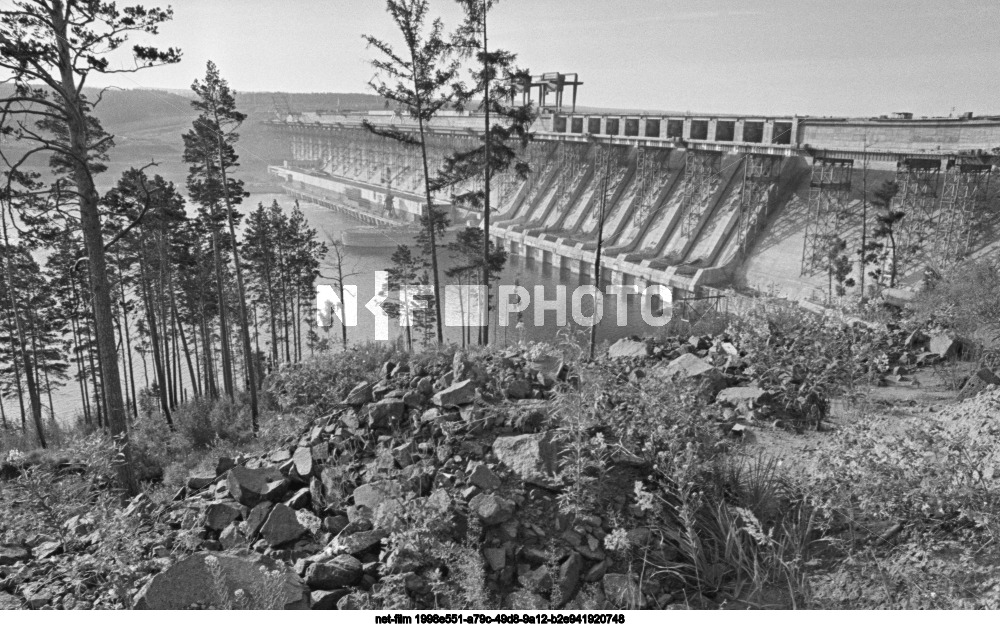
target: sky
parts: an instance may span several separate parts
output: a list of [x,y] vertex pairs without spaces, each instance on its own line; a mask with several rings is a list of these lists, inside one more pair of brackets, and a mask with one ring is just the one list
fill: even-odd
[[[490,16],[491,43],[518,54],[518,63],[534,72],[577,72],[583,82],[578,104],[597,107],[774,115],[874,115],[903,110],[927,116],[973,111],[977,114],[1000,113],[998,86],[1000,2],[995,0],[526,0],[501,0]],[[394,41],[393,25],[381,0],[174,0],[175,19],[148,41],[182,48],[182,63],[93,83],[125,87],[185,88],[213,60],[237,91],[365,92],[373,72],[369,62],[376,53],[366,47],[362,33]],[[454,0],[431,0],[431,14],[442,18],[450,30],[461,16]]]

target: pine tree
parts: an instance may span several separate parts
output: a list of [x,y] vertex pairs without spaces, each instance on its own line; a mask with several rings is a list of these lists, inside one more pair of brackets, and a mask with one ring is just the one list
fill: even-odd
[[482,178],[482,188],[475,188],[454,196],[453,202],[482,209],[482,229],[484,234],[480,269],[483,285],[487,286],[486,311],[480,337],[482,345],[489,342],[490,281],[489,270],[493,244],[490,235],[492,207],[491,186],[494,177],[512,170],[520,179],[528,178],[529,164],[520,159],[512,143],[516,138],[522,151],[531,139],[530,127],[538,115],[530,103],[519,106],[513,104],[517,90],[531,80],[528,70],[516,67],[516,55],[506,50],[488,48],[488,14],[499,0],[457,0],[464,13],[464,20],[453,37],[455,49],[475,58],[475,66],[472,72],[473,84],[468,90],[463,86],[457,88],[457,101],[465,106],[478,97],[477,110],[483,113],[484,129],[479,145],[470,150],[458,151],[446,159],[439,176],[439,187],[452,186]]
[[[233,243],[232,254],[236,280],[236,285],[247,388],[250,398],[252,429],[256,435],[259,428],[256,373],[251,361],[252,352],[250,339],[249,320],[246,307],[246,293],[235,227],[236,221],[233,206],[239,203],[244,194],[241,181],[230,179],[229,172],[239,165],[233,145],[238,139],[237,129],[247,116],[236,110],[235,96],[213,62],[209,60],[204,81],[195,80],[191,88],[200,98],[192,102],[192,106],[201,113],[200,117],[202,134],[202,139],[214,140],[214,164],[218,169],[218,178],[222,188],[222,199],[230,237]],[[208,159],[207,150],[203,158]]]
[[404,245],[398,245],[390,259],[392,266],[386,270],[388,277],[388,289],[399,296],[393,301],[387,301],[383,304],[383,308],[391,319],[400,319],[404,327],[408,352],[412,352],[412,328],[414,321],[421,313],[409,307],[409,299],[403,286],[414,286],[421,275],[422,263],[414,257],[410,248]]
[[[14,86],[14,95],[0,99],[3,108],[0,133],[34,144],[21,161],[9,169],[19,171],[26,158],[36,153],[48,153],[54,170],[65,172],[74,189],[89,267],[95,328],[101,361],[109,366],[117,363],[111,288],[108,281],[98,197],[94,182],[94,156],[110,147],[110,136],[94,132],[93,105],[82,92],[91,73],[127,72],[179,61],[180,51],[139,45],[132,47],[134,66],[130,68],[112,67],[108,56],[123,47],[132,33],[156,34],[159,25],[171,19],[172,11],[137,6],[119,7],[114,3],[67,0],[19,0],[0,13],[0,68],[7,71]],[[120,375],[115,368],[105,368],[102,374],[103,392],[109,412],[108,420],[119,449],[115,465],[121,487],[130,496],[138,489],[132,470]]]
[[[489,255],[486,259],[486,268],[482,256],[484,233],[479,227],[468,227],[457,233],[455,240],[448,245],[454,264],[445,274],[450,278],[458,278],[463,285],[471,285],[484,281],[481,285],[488,286],[498,279],[507,261],[507,251],[493,243],[488,243]],[[471,332],[464,297],[460,302],[463,312],[463,346],[466,342],[466,334]],[[488,316],[488,308],[482,313],[484,318]],[[483,325],[487,321],[480,321]]]
[[447,215],[434,207],[433,195],[438,189],[431,178],[427,142],[427,126],[440,111],[452,104],[455,95],[453,82],[458,72],[458,63],[451,58],[452,46],[443,36],[443,23],[438,19],[427,25],[429,5],[427,0],[386,0],[387,11],[402,35],[406,46],[405,53],[399,53],[389,44],[372,36],[364,36],[366,42],[380,52],[384,58],[370,61],[379,74],[369,84],[379,95],[400,105],[417,124],[417,135],[394,127],[378,128],[365,121],[366,128],[377,135],[389,138],[409,146],[420,146],[426,207],[421,219],[422,231],[426,241],[425,249],[429,253],[437,343],[444,343],[441,310],[441,292],[436,244],[447,225]]

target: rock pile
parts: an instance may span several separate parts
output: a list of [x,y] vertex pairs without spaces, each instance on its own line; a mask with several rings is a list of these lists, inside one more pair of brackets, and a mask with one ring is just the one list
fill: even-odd
[[[600,517],[571,518],[558,512],[559,449],[552,431],[546,429],[546,402],[557,385],[573,385],[574,376],[558,357],[509,352],[480,362],[458,352],[451,364],[428,367],[386,363],[379,381],[357,383],[334,414],[314,421],[299,439],[264,455],[222,461],[210,472],[192,477],[165,517],[175,528],[192,527],[199,540],[199,552],[154,577],[135,598],[137,608],[168,608],[210,605],[211,587],[184,584],[204,577],[206,560],[225,557],[226,585],[235,587],[257,557],[273,561],[289,592],[284,605],[296,605],[300,588],[313,609],[367,607],[389,579],[402,585],[410,608],[449,607],[461,587],[431,587],[432,582],[463,572],[455,565],[406,541],[415,530],[434,528],[448,547],[471,547],[485,570],[485,589],[507,609],[582,608],[577,592],[586,584],[598,593],[587,598],[588,607],[649,606],[670,603],[670,595],[660,590],[639,591],[625,574],[614,573],[603,543],[612,526]],[[646,538],[649,551],[670,552],[660,543]],[[245,582],[245,589],[254,590],[259,583]]]
[[[796,399],[797,413],[789,414],[789,406],[780,389],[770,387],[750,373],[758,358],[737,345],[727,333],[716,336],[699,336],[668,338],[655,341],[632,337],[619,340],[609,348],[608,359],[630,367],[629,378],[635,381],[650,378],[665,380],[677,379],[698,382],[702,388],[703,399],[719,407],[723,423],[736,435],[746,434],[746,424],[767,423],[779,426],[825,415],[829,400],[814,393],[802,399]],[[946,333],[926,334],[920,331],[906,333],[896,327],[876,331],[866,329],[865,362],[860,368],[874,374],[873,381],[883,386],[917,386],[911,375],[919,368],[961,355],[962,342],[953,335]],[[1000,378],[985,368],[969,379],[959,399],[972,396],[992,383],[1000,383]],[[801,377],[793,369],[788,375],[797,385]]]

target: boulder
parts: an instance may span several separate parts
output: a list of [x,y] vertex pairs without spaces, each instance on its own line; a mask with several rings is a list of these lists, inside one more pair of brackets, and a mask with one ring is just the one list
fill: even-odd
[[401,493],[401,485],[396,481],[379,481],[362,485],[356,488],[353,493],[353,497],[355,505],[369,508],[373,511],[380,505],[389,499],[398,498]]
[[719,392],[716,398],[716,403],[727,404],[735,406],[743,402],[756,406],[768,400],[769,394],[764,389],[757,387],[731,387],[723,389]]
[[484,369],[478,363],[471,359],[463,352],[459,351],[454,356],[452,366],[453,381],[471,380],[476,383],[483,383],[486,379],[486,374]]
[[584,576],[583,578],[585,582],[597,582],[602,580],[607,572],[608,564],[606,560],[602,560],[590,568]]
[[[135,597],[134,608],[140,610],[182,610],[197,606],[223,606],[223,601],[218,599],[220,587],[225,587],[231,600],[236,590],[243,589],[251,608],[276,595],[279,599],[279,609],[307,609],[309,603],[308,590],[300,577],[281,564],[261,555],[246,553],[234,555],[218,553],[200,552],[187,557],[152,578]],[[281,588],[277,595],[274,589],[274,577],[262,572],[261,567],[272,573],[276,572]],[[205,561],[214,559],[215,566],[211,567]]]
[[530,369],[534,370],[540,375],[542,380],[550,383],[556,380],[565,380],[567,368],[561,356],[559,355],[545,354],[533,358],[528,365]]
[[272,452],[268,457],[269,461],[274,464],[279,464],[283,462],[287,461],[291,459],[291,452],[287,449],[281,449]]
[[363,574],[363,567],[361,562],[352,556],[345,554],[341,554],[329,561],[311,564],[307,569],[305,579],[308,586],[313,589],[333,590],[356,584],[361,578]]
[[519,581],[526,590],[537,593],[549,593],[552,588],[552,578],[548,568],[545,564],[533,569],[525,569],[519,576]]
[[266,495],[271,491],[269,484],[284,480],[277,468],[269,467],[258,469],[249,469],[243,466],[237,466],[228,471],[226,478],[226,483],[231,496],[244,506],[252,507],[264,500]]
[[473,379],[467,379],[462,381],[457,382],[435,394],[432,398],[432,403],[439,407],[452,407],[471,403],[475,398],[475,385]]
[[506,551],[501,547],[490,547],[483,549],[483,555],[486,563],[492,571],[500,571],[504,569],[506,565]]
[[418,392],[425,396],[429,396],[433,394],[433,379],[429,376],[424,376],[418,380],[416,387],[417,392]]
[[351,593],[351,589],[342,588],[330,591],[320,590],[312,591],[310,594],[312,610],[336,610],[338,607],[338,602],[343,598]]
[[337,603],[337,610],[354,610],[373,609],[370,594],[362,591],[352,591],[340,599]]
[[43,560],[52,556],[62,553],[63,549],[63,545],[58,541],[52,540],[43,542],[34,547],[33,550],[34,557],[38,560]]
[[247,538],[236,522],[232,522],[222,531],[219,537],[219,541],[224,550],[230,550],[239,547],[245,547],[249,544]]
[[193,491],[199,491],[213,484],[217,478],[213,475],[206,473],[196,473],[188,476],[186,483],[187,488]]
[[22,608],[22,604],[18,598],[6,592],[0,591],[0,611],[9,610],[17,610]]
[[930,339],[921,330],[914,330],[906,339],[904,342],[904,347],[908,350],[917,350],[927,346]]
[[368,382],[363,381],[356,385],[348,394],[343,403],[347,405],[358,407],[370,402],[373,400],[372,389],[372,385]]
[[655,374],[664,379],[669,379],[675,377],[683,379],[717,373],[712,365],[706,361],[692,354],[683,354],[664,366],[660,366],[653,371]]
[[519,399],[526,399],[530,397],[532,393],[532,386],[530,382],[524,379],[518,378],[508,383],[504,390],[506,396],[510,399],[518,400]]
[[501,485],[501,479],[484,463],[479,463],[473,469],[468,479],[468,483],[485,490],[497,490]]
[[388,429],[400,423],[406,410],[405,404],[402,400],[393,398],[386,398],[368,406],[369,426],[374,429]]
[[558,606],[563,606],[572,599],[576,591],[584,565],[582,556],[576,552],[572,552],[566,560],[561,564],[557,585],[557,589],[559,596],[559,601]]
[[366,531],[357,532],[347,535],[342,533],[333,539],[328,546],[328,550],[332,553],[337,554],[342,554],[359,555],[374,549],[380,545],[382,540],[388,536],[387,532],[380,530],[370,530]]
[[984,367],[979,370],[970,377],[963,386],[958,396],[959,401],[974,397],[991,385],[1000,385],[1000,378],[994,372],[989,369]]
[[515,505],[511,502],[496,495],[490,494],[481,494],[474,497],[469,503],[469,508],[473,512],[488,526],[498,525],[507,521],[513,517]]
[[8,566],[13,565],[19,562],[26,562],[32,557],[29,549],[20,545],[0,545],[0,566]]
[[296,473],[302,478],[310,478],[313,468],[313,456],[311,447],[298,447],[295,451],[292,457]]
[[557,446],[553,443],[551,431],[542,433],[499,437],[495,439],[492,448],[499,461],[516,474],[524,481],[549,486],[557,469]]
[[221,531],[235,521],[240,518],[241,513],[237,508],[225,503],[213,503],[206,508],[205,515],[205,526],[209,529],[217,531]]
[[425,403],[426,397],[418,391],[414,390],[409,390],[404,393],[401,399],[406,408],[418,409]]
[[957,356],[961,346],[960,342],[956,339],[946,334],[938,334],[930,338],[929,349],[930,353],[936,354],[946,359]]
[[512,610],[549,610],[549,603],[545,598],[538,594],[522,589],[518,589],[507,596],[503,607]]
[[273,548],[290,543],[296,540],[306,533],[307,529],[299,523],[295,511],[283,504],[277,504],[271,511],[260,531],[262,536]]
[[646,357],[650,354],[650,348],[646,342],[641,341],[630,338],[623,338],[612,344],[608,351],[608,357],[616,359],[621,358]]
[[273,504],[267,500],[258,504],[251,509],[246,519],[244,527],[244,532],[247,537],[253,537],[257,535],[267,519]]
[[346,515],[334,515],[323,518],[321,529],[334,535],[338,534],[350,523]]

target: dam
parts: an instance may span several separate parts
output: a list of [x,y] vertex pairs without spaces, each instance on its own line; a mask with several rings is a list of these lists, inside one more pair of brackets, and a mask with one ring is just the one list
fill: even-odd
[[[884,181],[899,185],[890,209],[904,215],[893,228],[892,243],[897,288],[914,288],[931,272],[941,273],[958,261],[994,253],[997,247],[1000,204],[993,152],[1000,146],[1000,116],[917,118],[905,112],[870,118],[659,113],[564,109],[560,97],[557,107],[543,107],[532,128],[533,139],[520,155],[532,169],[526,180],[504,172],[493,179],[491,236],[513,256],[592,277],[599,230],[603,233],[602,279],[622,285],[669,285],[677,298],[696,298],[735,288],[821,304],[834,300],[830,255],[831,243],[839,243],[856,277],[860,275],[859,248],[876,230],[878,213],[871,194]],[[362,127],[362,121],[411,130],[414,122],[392,111],[289,113],[267,124],[286,138],[289,159],[268,169],[290,194],[348,213],[371,225],[396,227],[417,221],[425,207],[420,150],[374,135]],[[426,143],[432,172],[451,153],[477,145],[484,125],[481,116],[457,113],[437,116],[430,124]],[[451,206],[451,189],[437,195],[434,203],[449,207],[453,224],[480,224],[480,214]]]

